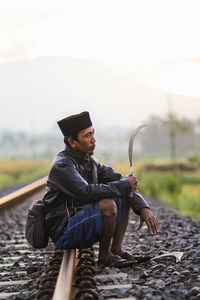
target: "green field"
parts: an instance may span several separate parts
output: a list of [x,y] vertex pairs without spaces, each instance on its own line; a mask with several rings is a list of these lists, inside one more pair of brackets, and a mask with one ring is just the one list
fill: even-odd
[[[145,165],[137,163],[134,167],[134,171],[139,180],[139,188],[142,193],[148,196],[153,197],[159,200],[174,206],[181,214],[188,216],[196,220],[200,221],[200,169],[191,172],[187,171],[174,170],[168,171],[148,171],[144,169]],[[119,162],[114,164],[114,168],[124,175],[127,175],[129,171],[129,167],[128,163]]]
[[30,180],[31,180],[43,175],[46,175],[48,171],[50,166],[50,162],[47,160],[2,160],[4,161],[0,161],[0,188],[1,188],[13,185]]
[[[192,172],[175,170],[169,171],[150,171],[144,170],[145,165],[137,163],[134,166],[134,172],[139,180],[139,188],[142,193],[146,195],[167,203],[176,207],[180,213],[200,221],[200,168]],[[47,174],[49,170],[51,162],[48,160],[10,160],[8,161],[1,161],[0,166],[0,188],[31,180]],[[119,162],[113,164],[114,169],[124,175],[129,175],[129,164],[126,162]]]

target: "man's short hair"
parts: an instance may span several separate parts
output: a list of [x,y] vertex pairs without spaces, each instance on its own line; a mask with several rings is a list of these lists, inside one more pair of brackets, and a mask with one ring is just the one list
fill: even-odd
[[74,140],[78,141],[78,134],[79,132],[66,136],[64,136],[64,143],[67,145],[69,145],[68,140],[70,138]]

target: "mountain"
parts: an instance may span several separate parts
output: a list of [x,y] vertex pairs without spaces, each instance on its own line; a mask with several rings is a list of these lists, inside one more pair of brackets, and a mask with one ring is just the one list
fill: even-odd
[[165,111],[165,96],[162,92],[147,85],[146,80],[149,70],[148,71],[143,67],[131,65],[131,71],[126,66],[122,68],[104,64],[93,61],[62,56],[52,57],[41,57],[0,66],[0,97],[1,103],[0,117],[1,121],[0,128],[18,128],[20,129],[41,131],[50,127],[58,120],[70,114],[77,113],[83,110],[88,110],[91,112],[93,121],[97,127],[114,126],[134,127],[136,123],[144,119],[150,114],[159,110]]

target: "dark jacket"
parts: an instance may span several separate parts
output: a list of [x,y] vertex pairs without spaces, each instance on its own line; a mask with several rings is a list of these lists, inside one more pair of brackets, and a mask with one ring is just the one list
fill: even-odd
[[[131,191],[131,183],[110,167],[100,164],[94,157],[85,155],[73,150],[70,146],[66,146],[65,150],[57,154],[57,155],[51,167],[47,181],[46,192],[44,196],[45,210],[46,211],[45,218],[47,228],[50,236],[55,243],[59,236],[63,233],[69,218],[75,214],[87,204],[95,202],[105,198],[120,197],[128,195]],[[142,207],[148,207],[147,203],[140,200],[137,204],[136,202],[134,211],[138,214]]]

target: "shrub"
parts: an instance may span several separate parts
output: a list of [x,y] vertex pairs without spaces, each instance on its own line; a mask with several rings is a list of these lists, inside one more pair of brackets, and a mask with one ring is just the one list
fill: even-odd
[[[141,192],[151,197],[153,197],[162,200],[162,199],[165,194],[165,199],[167,194],[170,198],[175,198],[181,191],[182,186],[181,183],[180,177],[178,173],[179,172],[173,171],[175,172],[170,172],[159,174],[161,173],[156,173],[152,172],[148,173],[139,173],[138,177],[139,179],[139,188]],[[169,203],[174,202],[172,201],[168,201]]]
[[193,163],[199,168],[200,168],[200,155],[192,155],[188,157],[188,160]]
[[181,194],[179,197],[179,207],[181,214],[189,216],[199,221],[200,221],[200,193],[198,194],[190,194],[192,195]]

